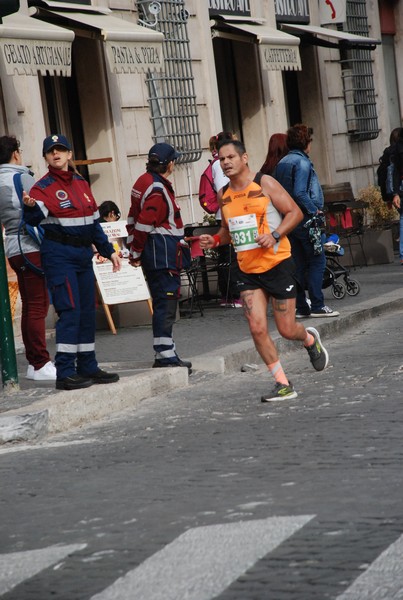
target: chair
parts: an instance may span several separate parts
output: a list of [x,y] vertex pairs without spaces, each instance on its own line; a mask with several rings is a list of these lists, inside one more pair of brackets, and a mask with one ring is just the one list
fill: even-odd
[[[199,261],[200,257],[204,255],[198,240],[188,241],[190,247],[191,255],[191,264],[184,272],[187,278],[188,284],[188,293],[187,298],[182,299],[180,302],[182,306],[187,302],[189,306],[189,317],[192,316],[194,306],[196,305],[202,317],[204,314],[201,299],[198,289]],[[185,233],[185,237],[188,237]]]
[[[189,292],[188,297],[190,317],[194,306],[197,305],[202,316],[203,313],[203,307],[212,306],[210,300],[219,300],[218,289],[212,294],[210,284],[214,283],[218,286],[218,273],[220,268],[228,267],[227,298],[229,294],[229,285],[230,281],[229,264],[220,262],[219,256],[215,256],[216,252],[206,254],[201,248],[198,238],[201,234],[208,234],[213,235],[218,232],[220,226],[185,226],[185,238],[189,240],[191,251],[192,262],[190,267],[186,272],[189,284]],[[215,302],[215,306],[218,306],[218,302]],[[184,299],[182,303],[187,302]]]
[[362,221],[362,215],[357,216],[357,220],[356,224],[350,227],[346,227],[343,232],[343,236],[347,243],[353,267],[357,266],[355,262],[353,248],[358,245],[363,260],[358,262],[368,267],[366,255],[364,249],[363,241],[364,227]]
[[328,231],[336,233],[346,241],[351,259],[352,267],[356,266],[354,246],[358,246],[362,257],[361,263],[367,265],[367,260],[364,249],[363,242],[363,235],[364,231],[362,210],[368,205],[364,202],[355,200],[350,182],[341,182],[343,183],[332,185],[323,185],[322,188],[324,195],[325,207]]
[[[188,316],[191,317],[193,312],[195,305],[199,311],[201,316],[204,316],[203,306],[201,300],[198,290],[197,280],[198,274],[198,267],[196,262],[192,260],[190,267],[183,271],[187,279],[188,285],[188,292],[187,297],[180,300],[180,306],[183,307],[185,303],[189,304],[188,305]],[[180,312],[184,312],[182,307]]]

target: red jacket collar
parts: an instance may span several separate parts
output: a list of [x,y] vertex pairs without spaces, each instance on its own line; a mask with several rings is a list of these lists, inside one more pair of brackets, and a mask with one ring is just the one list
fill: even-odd
[[70,166],[67,171],[62,171],[64,170],[57,169],[49,165],[48,169],[50,174],[56,179],[63,182],[63,183],[68,185],[72,182],[73,178],[75,172],[74,171]]

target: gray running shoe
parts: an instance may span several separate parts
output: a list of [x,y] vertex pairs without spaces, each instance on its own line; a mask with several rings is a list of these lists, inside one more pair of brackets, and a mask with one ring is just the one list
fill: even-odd
[[312,364],[315,370],[320,371],[324,370],[328,364],[329,358],[328,353],[321,342],[319,332],[315,328],[311,327],[307,327],[305,330],[312,334],[315,339],[314,343],[310,346],[306,347],[308,353]]
[[290,380],[288,385],[277,382],[274,387],[270,393],[261,397],[261,402],[275,402],[292,399],[297,397],[298,395],[293,386]]

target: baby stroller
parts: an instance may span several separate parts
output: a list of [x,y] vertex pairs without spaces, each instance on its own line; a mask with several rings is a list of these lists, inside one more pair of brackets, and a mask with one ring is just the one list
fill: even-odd
[[[335,299],[341,299],[345,297],[346,293],[351,296],[356,296],[360,290],[360,285],[358,281],[350,277],[350,271],[339,263],[338,257],[344,256],[344,250],[339,243],[339,237],[335,234],[331,234],[324,245],[326,260],[326,264],[323,281],[323,289],[332,286],[331,292]],[[342,278],[344,281],[337,281],[338,278]]]

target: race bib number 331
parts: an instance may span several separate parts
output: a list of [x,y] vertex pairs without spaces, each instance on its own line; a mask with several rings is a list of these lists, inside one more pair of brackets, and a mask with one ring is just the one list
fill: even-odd
[[260,248],[260,247],[255,241],[258,234],[257,219],[255,214],[241,215],[243,216],[229,218],[228,221],[229,230],[231,235],[232,242],[236,252]]

